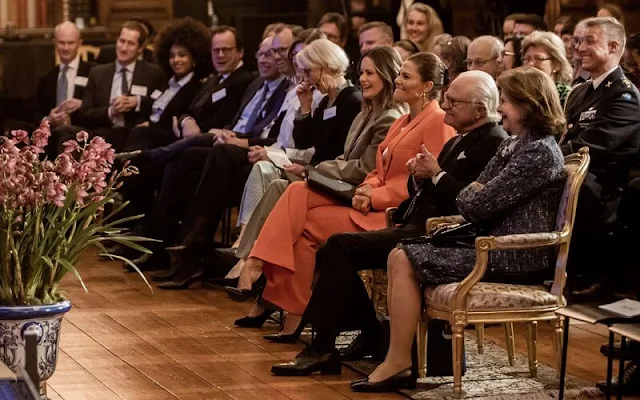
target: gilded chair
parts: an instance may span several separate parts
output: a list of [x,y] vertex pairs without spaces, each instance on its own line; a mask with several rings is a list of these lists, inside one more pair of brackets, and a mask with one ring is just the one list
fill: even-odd
[[[464,328],[466,324],[500,323],[526,323],[530,376],[535,377],[537,373],[536,346],[537,321],[554,321],[553,345],[559,372],[561,357],[563,318],[554,312],[566,304],[563,294],[566,278],[566,265],[580,187],[586,175],[590,160],[587,147],[583,147],[576,153],[565,157],[565,172],[567,176],[557,214],[555,232],[528,233],[500,236],[485,236],[475,238],[476,263],[473,270],[462,282],[428,287],[424,291],[425,306],[422,319],[418,329],[419,338],[425,338],[428,320],[433,319],[447,320],[452,328],[452,351],[454,382],[453,389],[456,396],[462,393],[462,367]],[[490,251],[539,248],[550,246],[557,247],[554,281],[550,289],[541,285],[521,285],[481,282],[486,270]],[[427,234],[431,233],[441,225],[459,221],[462,216],[430,218],[427,222]],[[426,370],[426,348],[424,340],[418,340],[419,376],[424,377]]]
[[[93,60],[96,60],[100,52],[100,48],[95,46],[89,45],[81,45],[78,50],[78,52],[80,59],[86,62]],[[60,63],[59,55],[55,51],[55,63],[56,65]],[[89,54],[93,57],[90,59]]]

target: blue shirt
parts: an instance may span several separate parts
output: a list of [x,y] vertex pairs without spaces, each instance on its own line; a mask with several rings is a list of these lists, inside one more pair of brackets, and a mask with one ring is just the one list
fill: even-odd
[[169,80],[168,87],[154,102],[152,106],[152,112],[150,118],[149,118],[151,122],[156,123],[159,121],[160,117],[168,105],[175,96],[180,90],[183,87],[193,78],[195,72],[191,72],[181,79],[176,82],[176,77],[174,76]]
[[[239,119],[232,130],[237,133],[246,134],[247,123],[256,107],[264,113],[263,109],[275,91],[286,77],[285,75],[282,75],[278,78],[271,81],[265,81],[264,85],[257,91],[244,109]],[[268,87],[268,91],[264,99],[263,104],[258,104],[262,98],[265,87]]]

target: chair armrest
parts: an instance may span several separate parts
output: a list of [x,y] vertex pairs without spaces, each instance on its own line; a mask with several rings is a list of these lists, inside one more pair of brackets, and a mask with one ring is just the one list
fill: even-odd
[[398,208],[399,207],[387,207],[385,210],[385,214],[387,227],[393,227],[394,225],[393,221],[393,217]]
[[524,249],[552,246],[560,244],[564,242],[566,237],[559,232],[544,232],[542,233],[535,233],[517,234],[494,237],[494,246],[488,250]]
[[450,216],[433,217],[428,219],[426,225],[426,234],[429,235],[437,228],[443,225],[455,224],[459,224],[465,222],[465,218],[460,215],[454,215]]

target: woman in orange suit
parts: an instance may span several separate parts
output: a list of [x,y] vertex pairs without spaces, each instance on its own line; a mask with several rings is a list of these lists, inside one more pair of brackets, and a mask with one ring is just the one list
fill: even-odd
[[[301,317],[310,298],[316,251],[333,233],[367,231],[381,229],[386,226],[384,210],[388,207],[396,206],[408,197],[407,182],[409,174],[406,162],[420,152],[422,143],[436,158],[443,146],[455,133],[453,129],[444,123],[444,113],[439,106],[439,99],[446,77],[446,69],[438,57],[430,53],[418,53],[408,58],[403,64],[395,83],[394,100],[409,104],[410,113],[401,117],[391,126],[385,139],[378,147],[375,168],[357,189],[350,207],[345,207],[329,196],[312,190],[305,182],[292,183],[280,199],[267,219],[240,276],[238,289],[248,289],[264,273],[267,283],[261,298],[289,312],[281,333],[264,336],[269,340],[276,342],[294,342],[302,329]],[[256,303],[250,313],[240,325],[246,326],[246,319],[254,319],[257,326],[272,312]]]

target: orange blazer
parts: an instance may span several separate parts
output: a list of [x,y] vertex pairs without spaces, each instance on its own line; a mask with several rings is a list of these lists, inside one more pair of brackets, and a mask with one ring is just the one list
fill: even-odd
[[396,120],[391,126],[384,141],[379,145],[376,156],[376,168],[369,173],[361,185],[369,185],[373,187],[371,202],[372,211],[365,215],[354,209],[350,209],[350,217],[355,224],[367,231],[381,229],[386,226],[384,210],[389,207],[395,207],[409,197],[407,186],[409,172],[406,166],[407,161],[421,151],[421,144],[425,144],[428,150],[437,158],[445,143],[455,135],[455,130],[450,126],[444,123],[445,112],[441,109],[437,101],[431,101],[412,121],[407,113]]

